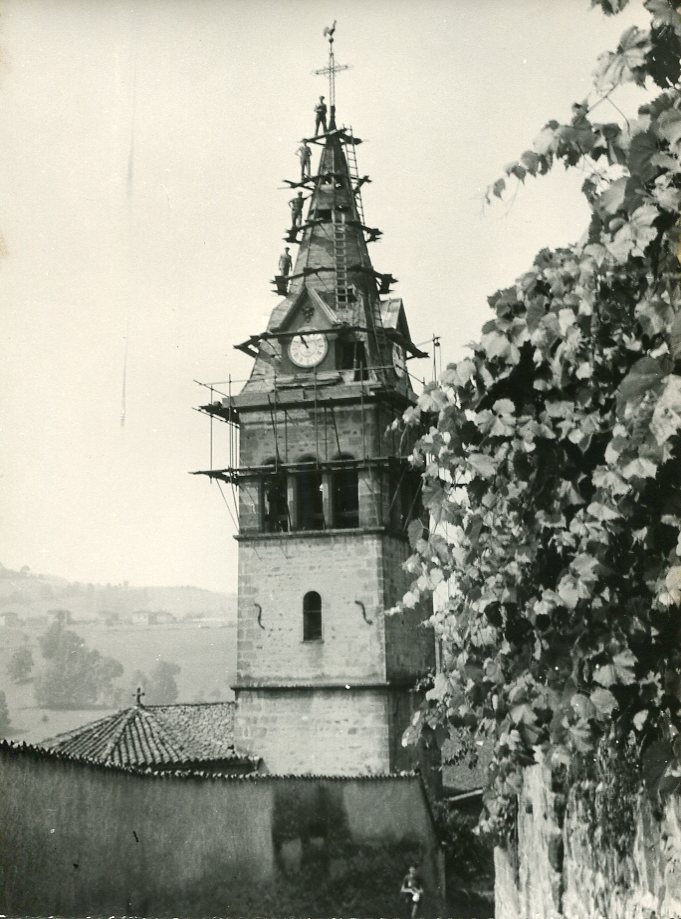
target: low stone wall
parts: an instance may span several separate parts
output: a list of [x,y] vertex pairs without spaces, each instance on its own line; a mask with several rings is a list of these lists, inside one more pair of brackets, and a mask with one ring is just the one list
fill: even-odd
[[430,897],[427,915],[440,915],[444,896],[441,856],[422,782],[414,775],[358,778],[142,774],[70,760],[40,749],[0,744],[0,912],[7,915],[285,916],[400,915],[399,884],[409,862],[420,862]]
[[572,789],[565,800],[552,790],[550,774],[542,765],[526,770],[518,805],[516,846],[495,852],[495,881],[496,919],[681,919],[681,800],[676,796],[657,814],[643,792],[637,800],[632,821],[629,851],[621,855],[601,845],[588,808]]

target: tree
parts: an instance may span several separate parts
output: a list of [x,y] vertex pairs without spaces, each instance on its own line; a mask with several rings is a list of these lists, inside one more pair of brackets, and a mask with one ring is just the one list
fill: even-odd
[[114,691],[113,681],[123,674],[123,668],[119,661],[101,655],[97,650],[88,648],[82,638],[73,631],[65,628],[59,621],[52,624],[38,640],[46,664],[36,678],[34,688],[35,698],[39,705],[49,708],[69,708],[110,703]]
[[[679,282],[681,177],[680,15],[668,0],[644,0],[652,19],[650,30],[631,27],[622,36],[617,50],[599,57],[593,96],[574,106],[570,123],[549,122],[535,141],[490,189],[489,197],[501,197],[510,182],[545,174],[559,161],[586,174],[583,189],[592,213],[588,230],[579,244],[538,254],[532,267],[511,286],[489,297],[492,313],[471,356],[448,367],[439,384],[428,386],[404,420],[426,426],[412,457],[424,477],[423,496],[433,524],[428,534],[417,521],[410,525],[412,587],[403,602],[407,607],[447,585],[447,598],[430,620],[445,648],[445,668],[435,678],[411,731],[427,723],[442,735],[464,727],[494,743],[483,828],[504,833],[523,770],[540,750],[549,766],[573,776],[608,751],[630,750],[656,795],[681,783],[681,479],[681,291]],[[616,109],[610,97],[621,83],[651,84],[663,90],[625,123],[598,121],[592,115]],[[628,0],[593,0],[607,13],[618,12]]]
[[5,693],[0,690],[0,736],[6,733],[11,725],[11,721]]
[[34,664],[33,656],[30,647],[23,645],[16,649],[13,653],[7,665],[7,674],[14,683],[20,683],[28,679]]
[[146,689],[146,696],[144,701],[150,704],[170,704],[176,701],[178,696],[178,689],[175,677],[180,673],[181,668],[178,664],[159,660],[152,671]]

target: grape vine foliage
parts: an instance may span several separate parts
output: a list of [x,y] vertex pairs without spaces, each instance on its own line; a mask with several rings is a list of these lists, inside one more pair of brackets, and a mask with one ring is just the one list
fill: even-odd
[[[598,58],[591,96],[574,107],[568,124],[550,120],[533,143],[488,190],[488,200],[503,197],[512,186],[547,173],[558,164],[581,170],[592,219],[578,244],[539,252],[529,271],[488,299],[492,313],[469,357],[448,366],[438,382],[427,387],[403,420],[421,431],[411,461],[423,473],[423,500],[431,522],[427,531],[417,520],[410,525],[412,584],[401,605],[408,608],[436,596],[431,624],[442,643],[444,663],[405,737],[405,742],[428,726],[442,737],[466,729],[493,746],[481,828],[502,835],[525,768],[539,759],[566,770],[595,756],[601,743],[635,745],[642,760],[653,746],[661,763],[655,794],[667,793],[681,784],[681,291],[679,282],[681,175],[681,12],[675,0],[644,0],[650,28],[629,27],[615,49]],[[621,85],[632,82],[650,89],[646,105],[623,119],[611,97]],[[628,0],[593,0],[607,16],[620,12]]]

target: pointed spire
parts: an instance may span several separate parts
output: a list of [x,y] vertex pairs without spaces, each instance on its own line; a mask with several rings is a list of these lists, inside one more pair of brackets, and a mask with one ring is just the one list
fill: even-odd
[[357,203],[353,178],[350,171],[344,147],[355,140],[344,131],[335,129],[325,133],[317,174],[312,178],[313,190],[307,201],[307,211],[298,238],[300,245],[292,275],[290,293],[294,295],[305,285],[313,287],[333,310],[339,313],[339,319],[352,318],[341,314],[351,311],[359,290],[367,296],[375,287],[375,280]]
[[[317,121],[315,135],[303,139],[297,152],[301,168],[300,181],[284,180],[295,195],[290,201],[291,223],[285,240],[299,247],[292,266],[288,247],[279,259],[279,270],[273,281],[276,293],[283,298],[272,311],[265,333],[253,336],[235,347],[256,358],[250,379],[243,390],[267,391],[276,386],[276,375],[292,318],[300,310],[302,316],[326,316],[324,322],[363,346],[367,364],[379,376],[390,362],[391,338],[384,333],[383,316],[390,301],[381,301],[395,279],[374,270],[367,244],[379,238],[380,230],[366,226],[360,190],[371,179],[358,173],[355,147],[363,142],[354,135],[352,129],[337,125],[335,109],[335,74],[346,67],[335,63],[333,48],[335,24],[324,32],[329,36],[329,65],[314,73],[328,75],[331,109],[328,124],[326,105],[315,106]],[[316,169],[308,147],[321,148]]]

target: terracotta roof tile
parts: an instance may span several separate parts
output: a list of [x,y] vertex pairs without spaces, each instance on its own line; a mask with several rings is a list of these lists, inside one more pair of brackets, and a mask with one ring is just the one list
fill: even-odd
[[248,756],[235,749],[233,736],[234,702],[171,705],[134,706],[41,742],[43,747],[72,756],[120,766],[179,766],[184,763],[206,763],[221,760],[249,760]]

